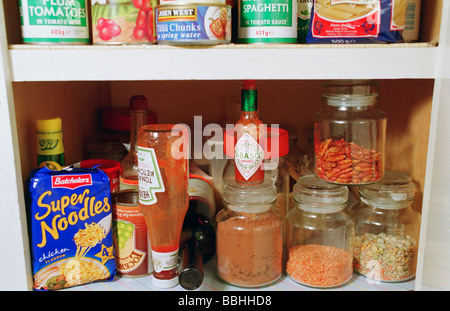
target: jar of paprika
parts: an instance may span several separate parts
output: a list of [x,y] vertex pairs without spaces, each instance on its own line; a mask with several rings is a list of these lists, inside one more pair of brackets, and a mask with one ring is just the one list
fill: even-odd
[[217,227],[216,240],[217,270],[218,276],[223,280],[233,285],[244,287],[255,287],[269,284],[277,280],[282,274],[283,243],[282,238],[282,220],[274,211],[276,200],[276,189],[271,181],[265,180],[262,184],[251,186],[245,186],[232,181],[225,185],[223,194],[224,208],[216,215]]

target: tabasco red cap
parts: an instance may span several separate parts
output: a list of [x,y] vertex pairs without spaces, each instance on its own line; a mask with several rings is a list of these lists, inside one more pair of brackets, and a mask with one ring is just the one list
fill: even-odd
[[[274,127],[267,127],[267,138],[261,146],[264,150],[264,158],[267,159],[284,156],[289,153],[289,135],[288,131],[280,128]],[[235,142],[234,129],[230,129],[225,131],[224,136],[224,154],[229,157],[234,158],[234,148]]]
[[129,103],[131,104],[129,106],[130,110],[147,110],[148,108],[148,101],[146,97],[142,95],[133,95],[130,99]]

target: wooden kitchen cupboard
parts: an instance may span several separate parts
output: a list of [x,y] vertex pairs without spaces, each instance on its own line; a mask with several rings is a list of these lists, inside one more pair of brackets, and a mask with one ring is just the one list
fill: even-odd
[[194,116],[202,116],[203,125],[230,121],[237,111],[242,79],[257,79],[260,113],[265,123],[289,124],[295,126],[299,137],[299,145],[305,151],[310,145],[312,118],[320,106],[321,83],[328,79],[376,79],[380,81],[380,94],[379,107],[386,112],[388,120],[386,158],[388,168],[411,174],[417,186],[416,207],[422,214],[422,222],[415,290],[431,290],[450,289],[450,206],[449,176],[450,132],[450,1],[436,0],[422,1],[422,16],[419,42],[405,44],[332,46],[326,45],[227,45],[208,47],[135,46],[45,46],[20,44],[20,28],[16,1],[4,0],[0,2],[0,128],[1,132],[0,231],[0,290],[31,290],[32,280],[24,194],[26,190],[24,183],[36,161],[35,119],[56,116],[62,117],[67,163],[74,163],[86,157],[86,143],[98,129],[98,110],[106,107],[127,106],[129,96],[142,93],[148,97],[151,109],[157,113],[159,122],[192,123]]

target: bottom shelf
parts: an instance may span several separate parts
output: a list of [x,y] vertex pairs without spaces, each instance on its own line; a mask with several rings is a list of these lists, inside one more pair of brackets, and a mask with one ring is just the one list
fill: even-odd
[[[415,289],[415,284],[414,280],[403,282],[393,283],[377,282],[366,278],[358,274],[354,273],[352,279],[343,286],[329,289],[319,289],[300,285],[292,280],[284,274],[279,280],[267,286],[252,288],[245,288],[233,286],[222,281],[217,277],[215,266],[215,260],[214,258],[205,264],[204,271],[205,275],[203,283],[196,291],[268,291],[411,291]],[[151,276],[133,277],[126,277],[116,276],[113,281],[96,282],[64,289],[66,291],[158,291],[162,290],[175,291],[183,291],[190,292],[179,285],[168,289],[163,289],[153,286]]]

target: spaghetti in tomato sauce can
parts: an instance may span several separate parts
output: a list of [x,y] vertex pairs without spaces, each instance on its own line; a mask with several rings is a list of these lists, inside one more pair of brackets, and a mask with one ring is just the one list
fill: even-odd
[[109,177],[104,172],[97,168],[76,168],[70,167],[59,170],[53,170],[43,167],[32,172],[27,182],[29,198],[29,219],[31,231],[31,250],[33,274],[33,290],[54,290],[88,283],[100,280],[112,280],[116,274],[115,253],[112,234],[112,216],[111,193]]

